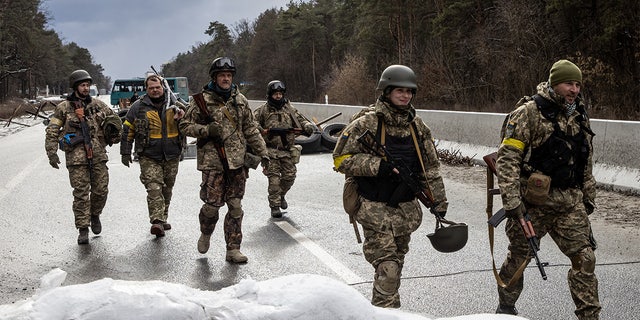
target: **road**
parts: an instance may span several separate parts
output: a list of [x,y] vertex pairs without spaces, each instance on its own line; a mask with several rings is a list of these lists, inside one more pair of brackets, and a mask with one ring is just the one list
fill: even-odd
[[[110,194],[103,216],[103,233],[90,238],[90,245],[78,247],[71,208],[72,198],[67,169],[54,170],[48,164],[44,150],[44,126],[40,124],[0,139],[0,182],[0,245],[1,263],[0,304],[9,304],[36,294],[41,276],[56,267],[69,272],[65,285],[84,283],[107,277],[125,280],[159,280],[183,284],[203,290],[217,290],[234,284],[247,277],[260,281],[288,274],[309,273],[336,278],[352,286],[366,297],[370,297],[373,270],[364,259],[346,214],[342,211],[341,196],[343,177],[332,170],[331,154],[303,154],[296,183],[288,196],[289,208],[283,219],[274,220],[270,216],[267,201],[267,180],[261,173],[251,170],[243,203],[245,211],[243,251],[250,258],[247,265],[232,265],[224,261],[224,241],[220,222],[214,234],[210,251],[203,256],[195,249],[199,233],[197,216],[201,203],[198,196],[200,174],[195,168],[195,159],[187,159],[181,162],[169,218],[173,227],[163,239],[150,235],[144,188],[139,180],[139,167],[136,161],[129,169],[119,162],[119,145],[109,148]],[[469,243],[461,251],[449,254],[439,253],[432,248],[426,236],[434,227],[434,219],[427,213],[420,229],[414,234],[402,277],[401,296],[404,310],[432,317],[446,317],[469,314],[492,313],[498,305],[486,228],[484,167],[444,167],[442,171],[451,205],[447,218],[469,224]],[[597,272],[603,311],[601,319],[636,319],[640,309],[636,302],[640,294],[640,237],[638,228],[612,222],[606,219],[594,219],[593,228],[599,240]],[[537,269],[530,267],[525,273],[525,290],[517,306],[522,316],[531,319],[572,319],[574,308],[566,283],[569,262],[546,237],[542,242],[541,259],[550,263],[547,282],[541,279]],[[506,241],[502,231],[496,233],[496,264],[500,264],[506,253]]]

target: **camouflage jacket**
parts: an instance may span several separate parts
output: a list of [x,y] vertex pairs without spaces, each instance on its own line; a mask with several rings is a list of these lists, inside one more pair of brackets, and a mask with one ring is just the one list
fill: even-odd
[[[66,162],[66,166],[79,165],[87,165],[87,158],[83,141],[81,144],[82,132],[80,124],[80,120],[74,111],[73,101],[65,100],[57,105],[46,129],[45,149],[48,156],[55,154],[60,146],[65,152]],[[94,162],[104,162],[108,161],[106,146],[110,143],[118,143],[117,139],[110,141],[106,141],[105,136],[105,128],[106,124],[112,124],[119,129],[118,137],[122,129],[120,118],[114,113],[112,109],[103,102],[98,99],[88,98],[89,103],[83,102],[85,118],[90,131]]]
[[367,130],[375,134],[378,127],[378,117],[381,116],[385,124],[385,129],[388,135],[399,137],[405,137],[410,136],[410,129],[411,123],[415,123],[417,130],[416,134],[422,154],[426,175],[421,172],[417,173],[424,184],[428,186],[432,193],[436,204],[435,211],[446,211],[448,206],[444,184],[439,172],[440,165],[431,132],[421,118],[415,114],[415,110],[411,106],[408,113],[399,113],[392,111],[390,106],[386,103],[378,100],[374,106],[374,111],[367,112],[347,125],[337,143],[333,153],[334,166],[337,171],[349,176],[377,177],[382,158],[367,149],[356,139]]
[[[498,151],[496,166],[498,181],[504,208],[513,209],[520,205],[526,188],[528,173],[534,169],[527,167],[526,162],[531,154],[531,150],[540,146],[549,138],[554,131],[554,126],[552,122],[543,116],[537,106],[535,101],[531,100],[520,106],[510,114],[506,128],[503,141]],[[592,174],[592,135],[587,135],[590,150],[584,174],[584,185],[582,189],[573,187],[565,189],[551,188],[546,206],[552,209],[560,211],[568,211],[581,201],[588,201],[593,203],[596,195],[595,186],[596,182]],[[564,106],[558,105],[549,94],[549,88],[546,82],[542,82],[537,87],[537,94],[556,105],[561,109],[556,118],[561,130],[571,136],[581,131],[579,120],[580,114],[577,110],[567,116]],[[589,120],[586,118],[586,126],[590,127]],[[583,109],[582,101],[578,100]]]
[[[205,88],[203,94],[207,109],[211,117],[221,128],[221,136],[226,153],[229,169],[237,169],[243,167],[247,146],[251,147],[254,154],[263,157],[267,157],[267,148],[255,122],[247,99],[234,86],[230,98],[226,101],[216,93]],[[201,112],[194,99],[191,99],[188,109],[179,124],[180,130],[188,136],[194,137],[199,140],[204,139],[205,143],[198,143],[197,154],[197,169],[203,171],[209,170],[224,171],[223,166],[213,142],[208,135],[208,120]]]
[[127,113],[125,117],[121,141],[120,152],[123,155],[130,155],[132,151],[132,147],[135,141],[135,150],[138,155],[145,156],[155,160],[170,160],[178,158],[181,155],[183,146],[183,138],[178,129],[178,121],[174,119],[176,112],[175,108],[185,109],[185,106],[178,101],[166,108],[168,96],[165,93],[165,99],[159,107],[155,106],[147,94],[135,101]]
[[[254,112],[254,118],[257,123],[258,128],[262,133],[264,129],[277,128],[282,128],[287,129],[292,128],[296,128],[305,130],[310,128],[312,131],[315,126],[287,101],[282,108],[278,109],[268,103],[268,102],[257,108]],[[290,157],[290,149],[294,144],[296,134],[294,132],[281,135],[269,133],[263,136],[269,151],[269,157],[273,158]]]

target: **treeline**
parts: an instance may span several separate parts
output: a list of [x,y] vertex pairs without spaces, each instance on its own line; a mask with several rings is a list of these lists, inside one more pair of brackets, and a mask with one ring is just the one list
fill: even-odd
[[101,88],[108,88],[110,81],[109,77],[103,75],[102,65],[94,63],[91,53],[85,48],[80,47],[75,43],[63,44],[58,34],[54,31],[47,28],[48,17],[46,12],[39,10],[43,0],[0,0],[0,103],[11,97],[33,99],[40,95],[44,95],[48,86],[50,94],[61,94],[69,91],[68,77],[73,70],[84,69],[90,73],[94,82]]
[[162,67],[165,74],[189,76],[192,91],[198,91],[209,79],[207,72],[213,58],[223,55],[234,57],[238,67],[236,81],[251,99],[264,99],[267,82],[277,78],[288,85],[288,95],[293,101],[324,102],[326,94],[330,103],[365,105],[373,102],[376,97],[375,86],[377,78],[386,66],[399,63],[410,66],[418,74],[419,88],[415,103],[419,107],[432,109],[507,112],[521,96],[534,93],[536,84],[547,79],[550,65],[558,59],[567,58],[579,65],[584,73],[583,93],[593,106],[591,117],[639,120],[640,116],[640,5],[637,0],[604,1],[534,0],[316,0],[312,1],[291,1],[286,9],[265,11],[254,22],[240,21],[230,28],[217,21],[212,21],[205,33],[211,36],[210,42],[197,44]]

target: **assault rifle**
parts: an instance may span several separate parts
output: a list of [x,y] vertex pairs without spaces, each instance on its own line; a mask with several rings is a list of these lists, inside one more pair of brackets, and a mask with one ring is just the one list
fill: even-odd
[[82,133],[84,147],[86,154],[87,161],[88,165],[90,182],[93,183],[93,148],[91,139],[90,130],[86,121],[84,113],[84,108],[80,101],[76,101],[74,104],[74,111],[80,121],[80,125]]
[[[210,114],[206,106],[203,94],[200,92],[192,96],[195,102],[199,109],[201,114],[209,124],[214,121],[213,117]],[[219,139],[213,139],[214,146],[220,158],[223,168],[225,175],[229,171],[229,167],[225,149],[223,142],[220,137]],[[198,147],[201,147],[212,139],[211,137],[206,137],[204,138],[199,138],[197,144]]]
[[[528,242],[530,250],[535,260],[540,273],[543,280],[547,280],[547,276],[544,267],[549,265],[547,262],[541,262],[539,257],[537,253],[540,249],[539,244],[539,240],[536,234],[529,217],[526,213],[525,215],[519,218],[519,224],[521,227],[525,237]],[[489,224],[495,228],[506,218],[506,211],[502,208],[492,216],[488,221]]]
[[430,208],[431,213],[437,216],[435,211],[433,195],[428,188],[423,189],[417,175],[409,169],[405,162],[401,159],[393,157],[386,148],[385,146],[380,143],[372,132],[367,130],[356,140],[359,142],[366,148],[375,154],[384,158],[394,167],[403,184],[395,190],[387,205],[391,207],[398,207],[398,198],[407,191],[406,187],[412,192],[425,207]]

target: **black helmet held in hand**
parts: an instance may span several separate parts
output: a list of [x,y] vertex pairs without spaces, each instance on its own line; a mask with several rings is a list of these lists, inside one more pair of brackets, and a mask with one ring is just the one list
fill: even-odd
[[272,96],[274,92],[278,92],[278,91],[284,94],[286,92],[286,88],[285,84],[281,81],[277,80],[270,81],[267,87],[267,97],[271,97]]
[[92,79],[88,72],[84,70],[80,69],[72,72],[69,77],[69,87],[75,90],[78,84],[84,81],[88,81],[92,82]]
[[[436,228],[434,232],[427,235],[432,245],[438,252],[449,253],[457,251],[461,249],[466,245],[468,238],[468,226],[464,223],[456,223],[437,216],[436,217]],[[447,224],[450,226],[443,226],[443,224]]]
[[231,72],[234,76],[236,72],[236,67],[234,62],[231,58],[227,57],[218,57],[212,61],[209,71],[210,78],[214,78],[218,72]]

